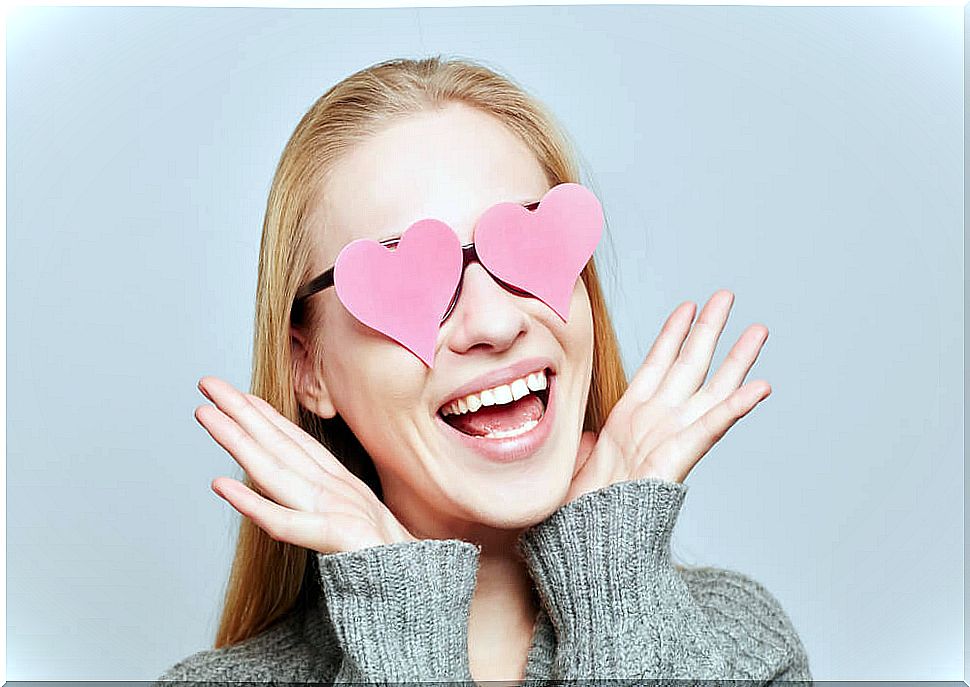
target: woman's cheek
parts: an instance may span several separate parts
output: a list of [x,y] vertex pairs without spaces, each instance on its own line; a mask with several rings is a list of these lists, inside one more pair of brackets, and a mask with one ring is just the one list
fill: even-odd
[[584,282],[579,278],[571,305],[569,324],[575,324],[575,329],[571,336],[575,340],[588,351],[591,357],[593,345],[593,323],[591,302]]

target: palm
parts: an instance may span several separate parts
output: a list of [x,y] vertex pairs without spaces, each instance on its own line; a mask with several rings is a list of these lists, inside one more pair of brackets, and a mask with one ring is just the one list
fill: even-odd
[[325,447],[258,396],[241,393],[223,380],[209,376],[200,382],[200,389],[215,405],[196,408],[196,417],[209,433],[242,466],[255,489],[236,480],[222,477],[214,480],[212,488],[242,514],[250,518],[273,538],[324,553],[351,551],[366,547],[415,539],[377,497],[369,487],[344,467]]
[[566,499],[567,503],[580,495],[622,481],[650,478],[682,482],[696,464],[736,421],[745,415],[771,391],[766,382],[754,382],[741,386],[763,345],[768,331],[762,326],[751,326],[739,339],[718,371],[705,383],[715,348],[733,302],[733,293],[719,290],[708,302],[692,329],[693,308],[678,307],[670,317],[625,393],[612,410],[598,436],[584,433],[577,458],[577,468]]

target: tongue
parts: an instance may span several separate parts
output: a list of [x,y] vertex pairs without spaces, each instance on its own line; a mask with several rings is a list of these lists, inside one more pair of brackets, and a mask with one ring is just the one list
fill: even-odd
[[445,420],[452,426],[468,435],[483,436],[491,432],[512,430],[531,420],[538,421],[543,415],[543,402],[534,394],[528,394],[517,401],[506,404],[482,407],[476,412],[470,412],[463,414],[445,416]]

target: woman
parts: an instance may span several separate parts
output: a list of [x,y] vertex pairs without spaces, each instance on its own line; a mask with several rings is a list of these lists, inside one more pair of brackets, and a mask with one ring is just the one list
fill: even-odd
[[[217,477],[211,487],[244,516],[215,649],[196,653],[167,670],[161,680],[276,680],[303,681],[495,680],[646,677],[775,680],[811,679],[803,645],[779,603],[759,583],[734,571],[674,566],[668,547],[689,471],[724,433],[771,391],[765,381],[742,384],[768,334],[763,325],[748,328],[717,373],[704,383],[734,296],[726,290],[713,295],[692,327],[696,306],[688,301],[675,309],[628,387],[594,265],[575,238],[597,222],[549,235],[550,207],[598,208],[580,178],[566,138],[543,107],[509,80],[472,62],[432,59],[387,61],[352,75],[324,94],[304,116],[283,152],[270,193],[260,249],[252,394],[243,394],[215,377],[203,377],[199,388],[213,404],[198,407],[195,417],[246,471],[246,483]],[[582,258],[555,304],[551,279],[569,273],[571,249]],[[536,224],[535,233],[503,234],[502,216]],[[513,272],[502,272],[502,250]]]

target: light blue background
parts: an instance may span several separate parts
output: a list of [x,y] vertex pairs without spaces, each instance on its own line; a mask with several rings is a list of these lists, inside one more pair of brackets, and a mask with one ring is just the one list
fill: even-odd
[[242,472],[193,419],[198,377],[211,373],[248,387],[258,240],[268,188],[283,144],[305,111],[333,82],[385,58],[439,53],[476,58],[511,75],[552,107],[579,146],[587,181],[605,202],[611,239],[598,254],[628,370],[636,369],[669,311],[685,298],[702,305],[717,288],[730,288],[738,297],[714,364],[750,323],[765,323],[771,335],[751,377],[770,380],[774,393],[696,466],[673,542],[682,560],[741,570],[762,582],[781,601],[806,644],[815,679],[963,680],[964,627],[963,310],[963,8],[565,7],[346,10],[155,8],[37,8],[12,14],[7,35],[8,679],[148,679],[213,640],[239,516],[208,489],[213,476]]

